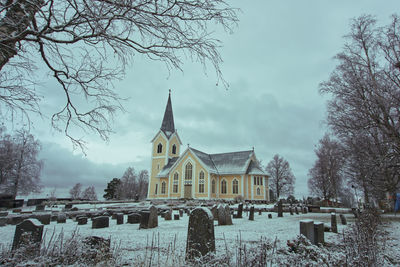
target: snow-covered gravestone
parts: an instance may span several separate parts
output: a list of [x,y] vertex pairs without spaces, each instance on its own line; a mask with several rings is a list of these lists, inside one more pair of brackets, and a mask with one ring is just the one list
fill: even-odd
[[84,216],[81,216],[77,217],[78,226],[79,225],[86,225],[88,220],[88,218]]
[[158,211],[156,207],[152,205],[151,207],[150,205],[150,210],[149,223],[148,228],[154,228],[158,226]]
[[39,220],[35,219],[27,219],[17,225],[16,224],[16,228],[12,247],[13,250],[18,248],[19,246],[23,244],[28,245],[32,245],[38,243],[39,243],[39,245],[34,245],[37,249],[36,253],[40,251],[40,243],[41,243],[42,239],[43,230],[44,226]]
[[224,205],[219,205],[218,208],[218,225],[226,225],[226,216],[227,218],[225,209],[223,206]]
[[230,209],[229,205],[225,205],[225,212],[226,220],[225,218],[226,224],[227,225],[232,225],[233,223],[232,224],[232,219],[230,211]]
[[331,216],[331,230],[333,233],[337,233],[338,232],[337,228],[337,224],[336,213],[333,213],[332,211]]
[[308,219],[306,220],[301,220],[300,223],[300,234],[304,235],[307,238],[312,242],[314,242],[314,224],[313,220]]
[[64,213],[59,213],[57,217],[57,223],[66,223],[66,214]]
[[99,217],[94,217],[92,220],[92,229],[105,228],[109,227],[109,217],[107,216],[97,216]]
[[282,202],[283,201],[279,200],[278,205],[278,217],[283,217],[283,211]]
[[314,225],[314,237],[313,244],[317,245],[320,244],[324,244],[324,223],[322,222],[315,222]]
[[117,225],[123,224],[124,218],[124,214],[122,213],[116,213],[116,219]]
[[206,208],[199,207],[193,210],[190,215],[189,220],[187,240],[186,251],[186,259],[191,260],[195,258],[203,256],[211,252],[215,252],[215,240],[214,229],[213,216],[211,212]]
[[132,214],[128,214],[127,219],[127,223],[133,224],[137,224],[140,223],[141,219],[141,214],[135,213],[130,213]]
[[254,220],[254,206],[252,206],[250,207],[249,220],[255,221]]

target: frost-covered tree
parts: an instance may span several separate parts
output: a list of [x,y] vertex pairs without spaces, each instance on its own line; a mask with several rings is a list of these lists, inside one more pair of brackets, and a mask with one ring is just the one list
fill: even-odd
[[277,154],[273,158],[268,164],[266,168],[267,173],[270,175],[269,181],[269,185],[272,190],[276,196],[277,200],[282,195],[289,195],[294,193],[294,189],[295,177],[291,169],[289,162],[285,159]]
[[71,198],[74,199],[79,199],[81,196],[82,185],[81,183],[77,183],[70,189],[69,193]]
[[218,50],[220,41],[213,37],[214,30],[209,29],[209,25],[219,25],[229,32],[237,22],[236,10],[232,8],[223,0],[184,0],[180,1],[162,0],[85,1],[81,0],[5,0],[0,2],[0,88],[1,114],[20,113],[27,116],[29,112],[40,112],[39,105],[41,98],[35,91],[35,70],[39,68],[47,70],[50,78],[55,79],[64,97],[64,103],[51,118],[52,126],[63,131],[77,145],[83,146],[82,140],[72,137],[70,128],[76,126],[92,130],[106,140],[111,130],[109,122],[115,112],[121,108],[120,99],[112,88],[111,81],[122,77],[127,66],[134,56],[140,55],[149,60],[163,61],[169,69],[183,69],[182,57],[187,57],[206,66],[209,62],[214,67],[219,81],[223,81],[220,66],[222,60]]
[[94,186],[90,186],[86,188],[82,193],[82,198],[84,199],[93,200],[97,200],[97,194],[96,194]]
[[39,141],[25,129],[19,130],[13,135],[7,134],[5,128],[0,129],[0,188],[3,194],[7,194],[15,198],[17,194],[26,195],[33,192],[40,192],[41,188],[40,181],[40,176],[43,162],[37,158],[41,147]]

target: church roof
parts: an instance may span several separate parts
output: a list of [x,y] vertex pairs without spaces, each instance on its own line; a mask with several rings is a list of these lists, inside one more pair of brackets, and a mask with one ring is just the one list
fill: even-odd
[[161,127],[161,129],[167,137],[168,139],[175,131],[174,121],[173,114],[171,100],[171,92],[169,92],[169,95],[165,111]]
[[[226,153],[212,154],[208,154],[193,148],[188,148],[207,168],[211,173],[220,174],[241,174],[262,175],[266,175],[255,159],[253,158],[254,152],[253,150],[233,152]],[[167,177],[174,166],[180,158],[176,157],[170,159],[157,176],[160,177]]]

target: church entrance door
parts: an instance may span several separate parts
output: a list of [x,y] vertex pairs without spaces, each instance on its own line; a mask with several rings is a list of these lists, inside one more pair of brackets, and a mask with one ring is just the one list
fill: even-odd
[[186,199],[192,198],[192,185],[185,185],[184,188],[184,198],[188,198]]

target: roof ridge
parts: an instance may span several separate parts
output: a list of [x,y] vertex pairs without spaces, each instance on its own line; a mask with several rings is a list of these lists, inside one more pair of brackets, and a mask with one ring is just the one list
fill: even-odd
[[229,154],[237,153],[246,152],[253,152],[253,150],[242,150],[244,151],[240,151],[226,152],[222,153],[208,154],[210,155],[214,155]]

